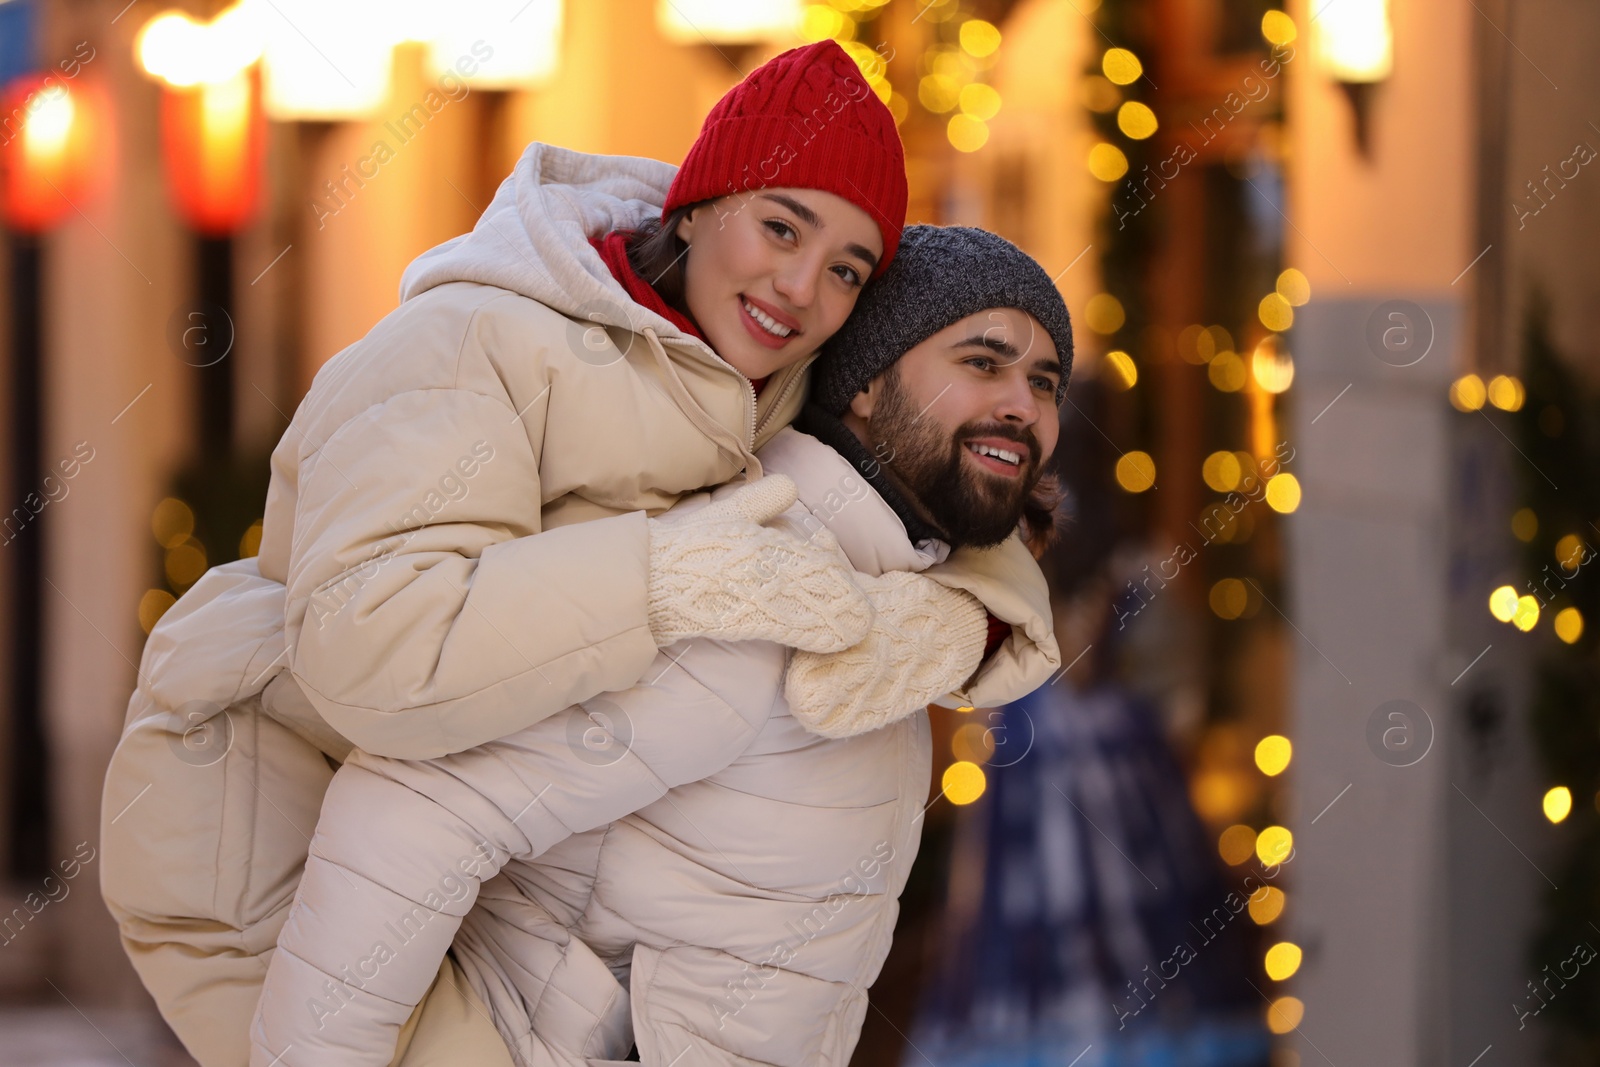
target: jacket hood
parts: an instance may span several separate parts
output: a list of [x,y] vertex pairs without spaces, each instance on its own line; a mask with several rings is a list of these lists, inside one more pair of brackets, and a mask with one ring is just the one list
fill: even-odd
[[651,328],[663,344],[711,350],[661,316],[637,304],[617,281],[588,240],[618,230],[632,230],[659,216],[677,167],[648,158],[587,154],[537,142],[529,144],[470,233],[457,236],[423,253],[409,264],[402,276],[400,295],[402,303],[444,283],[467,281],[500,287],[539,302],[567,316],[640,332]]

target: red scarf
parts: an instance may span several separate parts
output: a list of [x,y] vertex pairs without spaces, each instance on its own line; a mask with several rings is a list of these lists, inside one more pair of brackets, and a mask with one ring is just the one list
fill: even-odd
[[[653,286],[647,282],[636,272],[627,255],[627,246],[631,231],[614,231],[601,238],[590,238],[590,243],[600,255],[614,277],[636,303],[658,314],[686,333],[706,342],[705,337],[693,320],[670,306]],[[752,386],[758,396],[768,378],[752,379]]]

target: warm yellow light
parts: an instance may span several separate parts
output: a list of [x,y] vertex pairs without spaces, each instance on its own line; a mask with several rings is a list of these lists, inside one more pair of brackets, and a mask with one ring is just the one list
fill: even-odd
[[1120,130],[1127,136],[1136,140],[1146,139],[1155,133],[1158,128],[1158,121],[1154,112],[1145,104],[1135,101],[1129,101],[1122,104],[1118,111],[1117,123]]
[[1243,475],[1241,465],[1236,455],[1230,451],[1220,450],[1210,454],[1202,464],[1202,476],[1207,486],[1218,492],[1226,493],[1238,488]]
[[1355,83],[1378,82],[1388,77],[1392,70],[1393,46],[1388,0],[1339,0],[1320,9],[1316,23],[1319,53],[1329,76],[1336,81]]
[[53,90],[40,90],[30,102],[31,113],[22,128],[23,150],[29,164],[44,172],[66,152],[76,113],[76,107],[70,92],[58,88]]
[[1242,358],[1236,353],[1230,350],[1220,352],[1212,358],[1208,366],[1208,379],[1218,389],[1225,392],[1236,392],[1243,388],[1247,380],[1249,372]]
[[947,125],[947,137],[953,147],[962,152],[975,152],[987,142],[989,135],[988,126],[982,121],[967,114],[957,114],[952,116]]
[[887,105],[897,126],[902,125],[908,116],[910,111],[908,99],[897,92],[891,92]]
[[1581,613],[1578,608],[1569,606],[1557,613],[1553,621],[1553,627],[1559,639],[1568,644],[1573,644],[1577,642],[1583,632],[1584,622]]
[[1133,52],[1122,48],[1111,48],[1105,52],[1102,61],[1102,69],[1106,77],[1112,82],[1118,85],[1127,85],[1141,78],[1143,71],[1142,64]]
[[1489,596],[1489,608],[1493,616],[1500,622],[1507,623],[1511,621],[1517,610],[1518,596],[1514,588],[1508,584],[1495,589]]
[[1251,919],[1258,925],[1267,925],[1279,918],[1286,903],[1286,895],[1276,887],[1265,887],[1250,897],[1248,906]]
[[234,4],[210,22],[197,22],[181,11],[169,11],[158,15],[143,26],[136,37],[135,50],[146,73],[178,88],[224,82],[233,78],[261,57],[263,48],[260,2]]
[[1556,560],[1563,570],[1570,572],[1576,571],[1582,561],[1584,542],[1575,534],[1567,534],[1558,540],[1555,546],[1554,552]]
[[[800,0],[657,0],[657,25],[663,36],[676,43],[689,44],[717,43],[748,44],[781,39],[802,23],[807,12],[802,11]],[[516,14],[518,4],[508,8],[504,0],[488,0],[488,5],[500,13],[502,24],[512,17],[519,23],[529,14]],[[448,11],[454,10],[460,0],[441,5],[435,0],[421,0]],[[496,37],[486,35],[480,30],[479,35],[498,48],[500,43]],[[538,0],[558,8],[561,0]]]
[[1237,578],[1224,578],[1213,584],[1209,593],[1209,604],[1215,614],[1222,619],[1229,620],[1237,619],[1243,615],[1248,605],[1249,593],[1244,583]]
[[1519,629],[1525,632],[1532,630],[1537,623],[1540,613],[1537,599],[1531,595],[1526,594],[1518,597],[1515,610],[1510,621]]
[[1284,996],[1274,1000],[1267,1009],[1267,1025],[1274,1034],[1284,1034],[1294,1031],[1300,1024],[1304,1016],[1304,1003],[1294,996]]
[[240,539],[239,554],[240,559],[253,557],[258,555],[264,526],[260,520],[250,525]]
[[1282,472],[1269,479],[1266,486],[1265,497],[1268,504],[1275,511],[1285,514],[1294,512],[1299,506],[1302,495],[1300,484],[1295,476],[1287,472]]
[[1276,291],[1293,306],[1301,306],[1309,302],[1311,293],[1309,281],[1304,273],[1294,268],[1286,268],[1278,277],[1276,284]]
[[1289,766],[1292,756],[1292,744],[1288,738],[1281,735],[1269,735],[1258,742],[1254,755],[1256,764],[1263,773],[1269,776],[1276,776]]
[[1280,294],[1274,291],[1261,299],[1258,308],[1258,316],[1263,325],[1276,332],[1283,332],[1292,327],[1294,319],[1293,306]]
[[1298,946],[1290,942],[1280,942],[1270,947],[1266,954],[1264,963],[1267,976],[1276,981],[1283,981],[1290,977],[1299,969],[1302,959],[1302,951]]
[[[844,14],[826,4],[818,3],[808,5],[802,14],[800,28],[801,36],[810,42],[853,36],[854,23]],[[851,33],[845,33],[846,22],[850,24]]]
[[[374,117],[390,95],[393,47],[401,33],[397,13],[379,0],[348,0],[338,3],[316,0],[262,0],[261,18],[264,74],[263,103],[268,117],[280,121],[319,120],[355,120]],[[315,44],[296,27],[315,27]],[[454,2],[446,9],[456,11]]]
[[1292,851],[1293,843],[1293,835],[1287,828],[1274,825],[1261,831],[1256,840],[1256,853],[1261,862],[1269,867],[1285,862]]
[[195,521],[194,513],[188,505],[179,499],[168,497],[157,503],[152,515],[151,526],[156,540],[163,548],[172,548],[184,543],[193,533]]
[[969,761],[956,761],[946,768],[942,777],[942,787],[944,795],[954,804],[959,805],[969,804],[981,797],[986,787],[986,776],[981,767]]
[[1219,838],[1218,844],[1219,854],[1230,866],[1245,863],[1254,853],[1256,833],[1251,827],[1241,824],[1236,824],[1223,831]]
[[1100,293],[1090,298],[1085,308],[1085,317],[1088,327],[1095,332],[1106,335],[1113,334],[1122,327],[1126,320],[1125,311],[1120,301],[1110,293]]
[[1530,542],[1537,534],[1539,526],[1537,515],[1531,508],[1523,507],[1514,513],[1511,520],[1511,529],[1514,536],[1519,540],[1525,543]]
[[[436,77],[447,69],[460,71],[456,64],[475,55],[481,60],[470,74],[462,74],[462,80],[474,87],[501,90],[525,89],[549,82],[558,71],[561,55],[563,0],[517,0],[513,5],[504,0],[415,0],[433,19],[428,39],[430,76]],[[672,0],[658,5],[657,18],[665,36],[683,42],[671,20],[680,15],[695,22],[692,43],[719,42],[738,44],[788,35],[800,20],[799,0],[739,0]],[[486,59],[481,56],[487,46],[493,53]]]
[[139,623],[144,633],[148,634],[166,611],[175,603],[175,599],[169,591],[160,589],[149,589],[141,597],[137,611]]
[[962,49],[973,56],[982,57],[989,56],[997,50],[1001,43],[1001,32],[994,25],[981,19],[970,19],[962,23],[959,30],[959,42]]
[[1103,363],[1104,379],[1109,385],[1121,391],[1126,391],[1134,387],[1138,379],[1137,367],[1128,353],[1120,350],[1113,350],[1105,355]]
[[1079,95],[1084,106],[1095,113],[1104,113],[1114,110],[1120,102],[1121,95],[1117,88],[1107,79],[1098,73],[1084,77],[1080,84]]
[[959,101],[960,86],[954,79],[942,74],[934,73],[922,77],[918,84],[918,99],[926,109],[937,114],[942,114],[950,111],[956,107]]
[[1154,461],[1148,453],[1141,451],[1132,451],[1123,455],[1118,459],[1115,470],[1115,475],[1119,485],[1126,491],[1133,493],[1143,492],[1154,486],[1156,471]]
[[1251,366],[1252,375],[1263,391],[1273,394],[1279,394],[1287,390],[1292,383],[1294,375],[1294,365],[1291,355],[1281,348],[1277,335],[1268,335],[1257,346],[1252,355]]
[[980,722],[969,722],[958,728],[952,738],[952,752],[957,760],[969,762],[980,766],[993,756],[995,745],[993,730]]
[[1128,162],[1124,153],[1115,146],[1104,142],[1095,145],[1091,150],[1088,157],[1088,166],[1092,175],[1098,179],[1107,182],[1115,182],[1122,178],[1128,171]]
[[187,587],[197,581],[207,568],[207,558],[203,547],[198,541],[192,540],[167,550],[165,561],[165,572],[173,587]]
[[1481,409],[1487,397],[1486,387],[1478,375],[1470,373],[1459,378],[1450,386],[1449,397],[1451,404],[1459,410],[1466,412]]
[[1292,18],[1283,11],[1275,9],[1266,12],[1263,16],[1261,24],[1261,33],[1269,43],[1280,46],[1286,45],[1295,40],[1298,34],[1297,28]]
[[1550,822],[1558,824],[1564,820],[1570,813],[1572,808],[1572,798],[1570,790],[1565,786],[1557,786],[1548,790],[1544,795],[1542,801],[1542,807],[1544,815]]
[[1525,400],[1525,390],[1521,382],[1513,376],[1497,375],[1488,382],[1486,389],[1488,401],[1494,406],[1506,411],[1515,411],[1521,408]]
[[990,85],[979,82],[974,82],[962,87],[958,99],[961,110],[974,118],[985,121],[992,119],[999,112],[1002,102],[1000,94]]

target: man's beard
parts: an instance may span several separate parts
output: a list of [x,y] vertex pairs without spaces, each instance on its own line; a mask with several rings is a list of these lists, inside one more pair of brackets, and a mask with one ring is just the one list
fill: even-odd
[[[885,372],[882,399],[867,424],[871,443],[886,473],[920,505],[952,546],[988,547],[999,544],[1018,527],[1028,498],[1043,473],[1040,447],[1032,431],[1000,423],[968,422],[948,437],[935,421],[925,417],[902,387],[895,367]],[[988,437],[1016,441],[1023,456],[1019,475],[1011,478],[982,472],[963,458],[967,441]]]

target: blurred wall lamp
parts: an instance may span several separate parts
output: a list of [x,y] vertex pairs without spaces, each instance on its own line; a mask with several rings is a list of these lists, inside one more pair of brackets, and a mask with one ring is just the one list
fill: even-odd
[[1370,113],[1374,86],[1390,76],[1393,64],[1393,38],[1389,0],[1322,0],[1316,20],[1319,56],[1328,75],[1342,87],[1351,104],[1357,150],[1363,157],[1370,158]]
[[779,39],[798,30],[803,12],[801,0],[658,0],[656,17],[658,30],[670,41],[680,44],[713,44],[750,45]]
[[197,22],[184,13],[172,11],[153,17],[139,32],[135,50],[145,73],[162,84],[161,141],[169,194],[180,217],[194,234],[197,298],[180,333],[180,356],[199,371],[197,419],[202,460],[226,460],[233,452],[234,361],[227,359],[235,337],[233,316],[233,236],[252,222],[260,207],[265,131],[258,70],[261,42],[246,13],[236,6],[209,22]]
[[7,837],[6,873],[22,878],[47,869],[51,829],[47,747],[43,726],[43,680],[42,597],[46,516],[41,495],[47,474],[44,457],[46,399],[42,371],[45,345],[43,236],[71,215],[94,174],[92,153],[99,110],[92,92],[69,86],[54,72],[44,76],[31,74],[13,79],[0,94],[0,216],[10,234],[9,470],[0,540],[6,547],[7,616],[13,620],[8,693],[9,713],[4,716],[10,765],[6,772],[10,833]]

